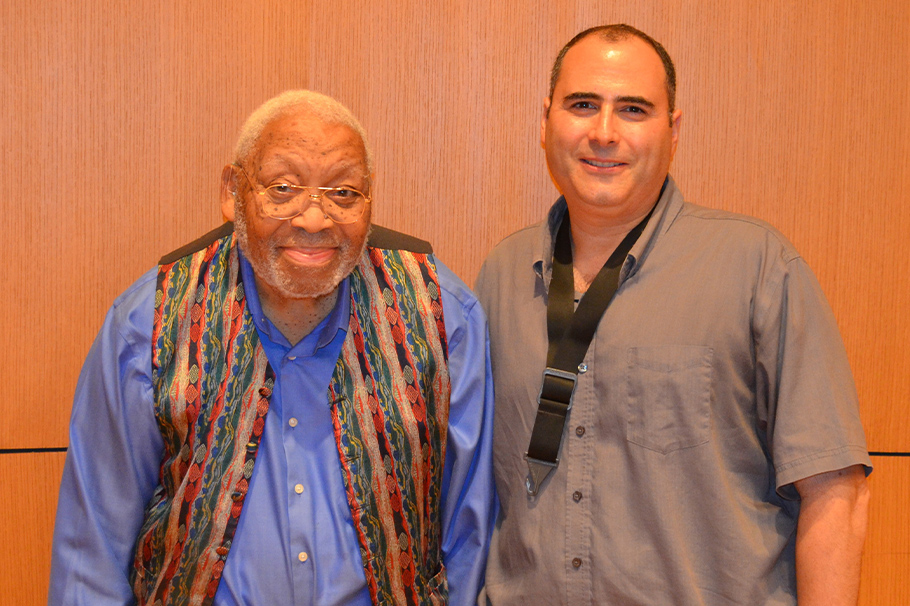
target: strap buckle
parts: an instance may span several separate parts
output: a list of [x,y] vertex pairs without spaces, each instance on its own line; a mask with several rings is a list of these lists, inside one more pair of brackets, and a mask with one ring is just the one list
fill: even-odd
[[525,484],[528,495],[533,497],[537,496],[540,486],[551,471],[557,467],[559,459],[553,463],[529,457],[526,452],[525,457],[528,464],[529,472]]
[[544,369],[542,386],[538,396],[538,405],[547,412],[566,416],[572,405],[572,401],[578,378],[577,374],[550,367]]
[[525,457],[528,463],[529,473],[526,479],[526,488],[529,496],[536,496],[544,480],[558,465],[559,461],[558,455],[565,421],[572,406],[572,401],[577,383],[577,374],[550,367],[547,367],[543,374],[543,380],[538,399],[538,419],[547,419],[542,422],[536,421],[530,445]]

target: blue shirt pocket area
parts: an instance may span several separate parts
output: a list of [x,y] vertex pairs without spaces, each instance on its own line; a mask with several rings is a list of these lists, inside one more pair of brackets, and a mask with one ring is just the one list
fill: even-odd
[[706,444],[710,435],[710,408],[713,376],[712,367],[714,351],[711,347],[685,345],[662,345],[628,348],[626,435],[627,441],[665,455],[680,450]]

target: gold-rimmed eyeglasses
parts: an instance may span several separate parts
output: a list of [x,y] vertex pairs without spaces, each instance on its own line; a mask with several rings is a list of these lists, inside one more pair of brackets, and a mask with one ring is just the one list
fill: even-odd
[[314,202],[318,202],[324,214],[334,222],[343,224],[356,222],[362,216],[367,205],[371,202],[371,197],[349,186],[331,187],[302,186],[285,183],[277,183],[264,187],[253,181],[242,166],[236,163],[231,165],[238,168],[248,181],[253,192],[258,195],[263,213],[272,218],[283,220],[289,220],[301,214]]

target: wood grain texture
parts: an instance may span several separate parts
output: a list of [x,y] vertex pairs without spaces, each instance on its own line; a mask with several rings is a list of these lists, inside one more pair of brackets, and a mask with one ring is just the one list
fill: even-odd
[[[377,159],[375,221],[432,241],[441,258],[470,285],[489,249],[508,233],[542,217],[555,196],[539,144],[539,118],[551,62],[562,44],[585,26],[622,21],[638,26],[663,42],[677,63],[683,126],[673,174],[691,201],[758,216],[771,222],[794,242],[818,275],[840,326],[855,374],[870,450],[910,452],[910,363],[905,344],[910,341],[910,255],[903,239],[910,230],[910,116],[904,109],[910,85],[905,53],[910,4],[902,0],[769,0],[760,4],[713,0],[560,0],[500,0],[496,2],[381,0],[369,3],[346,0],[122,3],[106,0],[59,2],[0,2],[0,158],[5,220],[0,225],[4,285],[0,298],[0,377],[7,391],[0,417],[0,448],[66,446],[70,404],[80,366],[112,300],[162,255],[220,223],[216,186],[243,118],[263,100],[285,89],[307,87],[331,94],[352,108],[368,130]],[[891,560],[908,572],[905,554]]]
[[0,455],[0,476],[3,480],[3,489],[0,493],[0,507],[4,513],[0,520],[0,533],[5,538],[6,544],[0,555],[0,606],[42,606],[46,604],[50,569],[53,528],[57,499],[57,491],[65,459],[62,453]]
[[875,470],[869,478],[871,492],[870,519],[868,534],[863,557],[859,606],[899,606],[910,604],[910,584],[907,580],[910,569],[910,509],[907,505],[907,496],[910,492],[910,458],[876,457],[874,461]]
[[[540,218],[557,194],[548,179],[538,141],[539,114],[551,59],[565,40],[582,27],[610,21],[631,21],[663,40],[678,62],[683,128],[674,174],[691,200],[767,218],[793,240],[816,271],[840,323],[855,372],[873,450],[907,449],[910,421],[893,410],[910,392],[910,365],[901,348],[910,336],[906,274],[910,260],[901,241],[910,224],[904,203],[910,193],[910,170],[906,167],[910,122],[899,107],[910,86],[901,52],[910,9],[896,0],[872,7],[860,2],[776,2],[746,6],[722,2],[576,2],[420,3],[410,0],[365,4],[351,0],[293,4],[168,3],[156,9],[94,0],[86,4],[3,6],[3,153],[8,169],[1,178],[17,209],[2,226],[6,281],[17,286],[3,292],[3,326],[28,326],[39,338],[23,339],[13,330],[0,335],[0,367],[17,403],[0,432],[0,446],[65,445],[65,420],[80,363],[112,299],[162,255],[218,223],[217,179],[243,118],[262,100],[288,87],[312,87],[338,97],[363,118],[377,155],[375,221],[433,240],[440,257],[470,284],[489,248],[509,232]],[[60,422],[36,422],[38,411]],[[38,24],[60,23],[52,32]],[[21,185],[41,182],[41,190]]]

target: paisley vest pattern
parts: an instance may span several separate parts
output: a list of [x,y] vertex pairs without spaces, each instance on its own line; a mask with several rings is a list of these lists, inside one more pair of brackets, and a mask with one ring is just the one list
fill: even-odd
[[[232,225],[227,224],[161,260],[159,267],[152,341],[152,371],[156,416],[165,444],[157,489],[147,507],[137,543],[131,579],[139,605],[211,605],[228,556],[253,470],[275,380],[247,306]],[[333,425],[348,501],[360,544],[365,574],[374,605],[446,604],[448,589],[441,551],[441,488],[446,444],[450,390],[446,338],[438,280],[427,243],[375,226],[366,250],[351,275],[351,312],[347,334],[327,394],[332,406]]]

